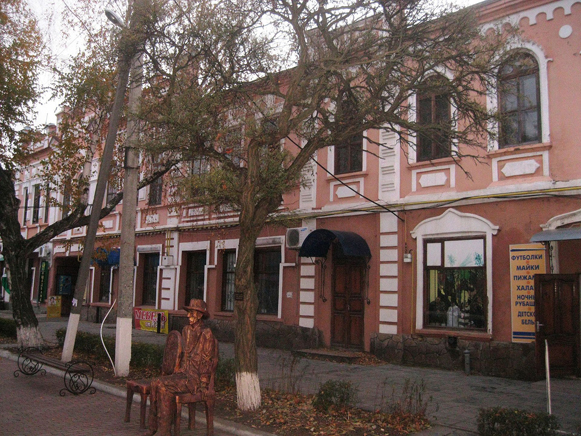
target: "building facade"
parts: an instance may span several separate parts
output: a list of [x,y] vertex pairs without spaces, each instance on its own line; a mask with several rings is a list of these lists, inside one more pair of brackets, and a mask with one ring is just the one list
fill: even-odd
[[[581,374],[579,284],[581,240],[581,169],[578,156],[581,103],[581,0],[488,0],[476,6],[484,32],[505,20],[519,25],[521,35],[511,41],[504,65],[498,72],[498,89],[487,96],[488,108],[501,112],[497,140],[483,139],[483,148],[471,150],[479,160],[459,157],[463,145],[423,136],[401,145],[396,134],[377,130],[345,144],[320,150],[314,158],[334,176],[320,169],[313,161],[305,170],[305,184],[284,196],[284,207],[293,213],[297,227],[267,226],[257,240],[255,277],[259,292],[259,321],[267,333],[259,342],[268,346],[322,346],[366,350],[392,362],[463,369],[467,358],[472,370],[484,374],[531,379],[543,373],[545,344],[548,340],[552,371],[568,374]],[[214,326],[228,336],[235,302],[234,279],[238,234],[236,214],[194,206],[176,209],[166,206],[161,183],[140,190],[137,214],[134,307],[144,309],[162,309],[177,317],[191,297],[206,300]],[[81,255],[85,228],[68,231],[43,248],[31,262],[31,299],[43,302],[47,295],[62,295],[64,315],[70,302]],[[98,250],[87,288],[85,318],[99,321],[114,303],[119,279],[118,261],[122,205],[100,223]],[[23,201],[23,232],[36,231],[60,213],[48,208],[31,172],[24,172],[17,193]],[[450,117],[454,109],[445,95],[415,95],[408,102],[412,115],[433,122]]]

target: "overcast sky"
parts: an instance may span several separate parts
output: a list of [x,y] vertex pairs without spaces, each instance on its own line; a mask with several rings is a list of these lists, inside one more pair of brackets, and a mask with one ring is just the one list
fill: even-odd
[[[58,11],[65,7],[67,0],[26,0],[37,16],[44,31],[49,37],[48,45],[53,55],[61,58],[71,54],[74,49],[76,37],[72,37],[65,41],[61,41],[58,35]],[[38,126],[56,122],[56,111],[58,110],[59,102],[52,100],[48,100],[50,97],[47,92],[42,101],[37,107],[37,112],[36,123]],[[467,6],[475,4],[483,0],[450,0],[451,2],[461,6]],[[45,86],[49,84],[51,79],[49,72],[45,72],[42,76],[42,81]],[[52,12],[53,20],[51,20],[47,17]]]

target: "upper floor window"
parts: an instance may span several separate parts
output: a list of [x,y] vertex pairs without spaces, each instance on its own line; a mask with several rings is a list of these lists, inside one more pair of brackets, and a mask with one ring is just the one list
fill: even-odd
[[499,71],[499,109],[501,118],[499,136],[499,147],[505,147],[527,143],[541,142],[541,114],[539,80],[539,67],[535,58],[528,53],[520,52],[508,58]]
[[34,188],[33,199],[32,219],[32,223],[38,223],[39,221],[40,206],[41,190],[40,185],[36,184],[38,185],[34,185],[33,190]]
[[418,124],[422,127],[418,133],[417,150],[417,161],[427,161],[450,156],[451,150],[450,131],[451,117],[450,96],[443,86],[440,90],[436,83],[446,79],[440,76],[435,76],[428,79],[428,88],[431,92],[419,93],[417,99]]
[[27,221],[28,209],[28,201],[29,193],[28,188],[24,188],[24,196],[23,201],[24,205],[23,218],[23,226],[26,226]]
[[363,163],[363,134],[359,134],[352,137],[342,144],[335,146],[335,160],[334,164],[335,170],[335,174],[342,174],[362,171]]
[[156,206],[161,204],[162,202],[163,180],[161,176],[153,181],[150,185],[148,204],[150,206]]

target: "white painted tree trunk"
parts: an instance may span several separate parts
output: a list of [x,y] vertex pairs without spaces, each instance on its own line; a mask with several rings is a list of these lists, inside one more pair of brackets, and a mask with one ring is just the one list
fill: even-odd
[[115,362],[115,375],[118,377],[123,377],[129,374],[131,354],[132,334],[132,318],[124,318],[118,317],[116,323],[116,329]]
[[239,409],[243,411],[255,411],[261,406],[261,394],[258,373],[253,373],[243,372],[241,373],[236,373],[237,404]]
[[80,314],[70,312],[69,318],[68,322],[61,360],[64,362],[70,362],[73,356],[74,346],[80,319]]
[[40,347],[43,343],[43,339],[38,327],[28,326],[20,326],[17,329],[18,346],[23,348],[28,347]]

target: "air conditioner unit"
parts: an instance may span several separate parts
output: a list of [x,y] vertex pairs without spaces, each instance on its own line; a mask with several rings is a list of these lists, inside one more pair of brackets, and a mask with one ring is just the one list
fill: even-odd
[[305,239],[311,231],[308,227],[299,227],[297,228],[288,228],[286,232],[286,247],[292,249],[300,249]]
[[51,252],[50,248],[48,245],[44,245],[39,248],[39,257],[44,258],[46,258],[50,256]]

